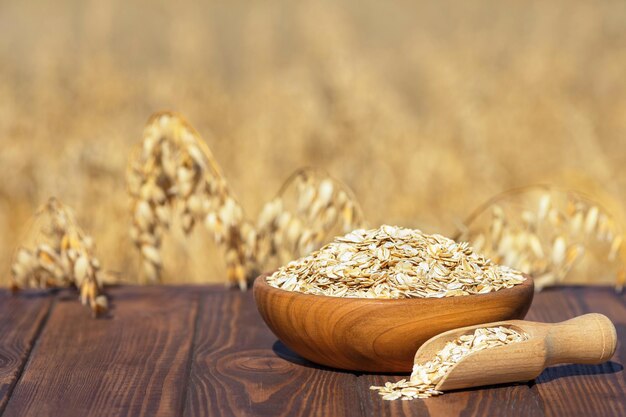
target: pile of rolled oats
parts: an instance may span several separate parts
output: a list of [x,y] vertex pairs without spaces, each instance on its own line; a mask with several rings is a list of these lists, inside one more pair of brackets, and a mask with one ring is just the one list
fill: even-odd
[[267,279],[269,285],[286,290],[310,294],[341,297],[394,299],[399,298],[436,298],[486,293],[512,287],[526,280],[521,273],[504,266],[499,266],[482,256],[475,253],[467,243],[458,243],[440,235],[427,235],[418,230],[384,225],[377,229],[369,230],[356,230],[342,237],[337,238],[329,244],[307,256],[281,267]]
[[415,364],[409,380],[403,379],[395,383],[388,382],[383,386],[373,386],[369,389],[377,390],[384,400],[411,400],[415,398],[426,398],[441,394],[441,391],[436,390],[436,386],[451,369],[456,364],[469,354],[481,350],[523,341],[528,339],[527,335],[506,327],[501,326],[489,328],[477,328],[473,334],[462,335],[458,339],[449,342],[436,354],[434,358],[422,364]]

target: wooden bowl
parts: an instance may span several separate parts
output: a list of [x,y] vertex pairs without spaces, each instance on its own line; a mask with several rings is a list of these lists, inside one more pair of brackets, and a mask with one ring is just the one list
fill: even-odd
[[534,287],[532,278],[528,276],[525,282],[514,287],[486,294],[441,298],[397,299],[393,300],[344,298],[305,294],[283,290],[270,286],[266,281],[267,273],[255,279],[253,291],[258,310],[270,329],[287,347],[310,361],[331,367],[358,371],[381,372],[410,372],[417,349],[426,341],[437,334],[457,328],[484,323],[524,318],[533,299]]

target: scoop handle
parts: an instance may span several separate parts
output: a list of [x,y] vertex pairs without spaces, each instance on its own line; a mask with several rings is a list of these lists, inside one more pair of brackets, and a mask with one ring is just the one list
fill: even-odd
[[567,363],[590,364],[600,364],[610,359],[616,350],[617,340],[615,327],[609,318],[601,314],[592,313],[579,316],[563,322],[550,325],[546,337],[546,346],[547,352],[546,365],[551,365]]

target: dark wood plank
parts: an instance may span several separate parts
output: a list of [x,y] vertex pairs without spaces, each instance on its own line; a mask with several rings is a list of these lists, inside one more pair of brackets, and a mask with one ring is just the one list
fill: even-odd
[[195,344],[193,363],[185,416],[224,415],[251,416],[362,416],[362,410],[356,390],[357,376],[351,373],[321,368],[298,357],[281,345],[262,321],[257,311],[251,293],[228,292],[224,294],[211,294],[204,296]]
[[601,365],[562,365],[548,368],[538,377],[532,389],[541,396],[547,416],[587,416],[591,415],[606,416],[626,416],[626,383],[622,365],[626,362],[626,344],[623,339],[626,334],[626,309],[621,296],[616,296],[611,288],[560,288],[545,291],[537,295],[529,313],[528,320],[555,322],[566,320],[585,313],[596,312],[607,315],[615,324],[619,340],[617,350],[613,360]]
[[46,292],[27,292],[14,296],[6,291],[0,291],[0,415],[4,409],[27,360],[37,337],[43,326],[52,304],[54,297]]
[[172,287],[125,287],[111,289],[112,307],[111,318],[93,320],[88,311],[75,300],[75,293],[68,294],[67,300],[60,299],[51,314],[19,382],[16,386],[5,410],[4,417],[31,415],[42,416],[169,416],[182,414],[194,326],[198,308],[198,292]]

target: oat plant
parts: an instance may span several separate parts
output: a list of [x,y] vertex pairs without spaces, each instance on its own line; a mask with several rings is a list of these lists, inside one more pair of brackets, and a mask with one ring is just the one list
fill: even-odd
[[344,185],[321,170],[312,168],[305,168],[297,171],[290,176],[281,187],[275,198],[266,203],[257,219],[256,226],[257,234],[256,255],[261,266],[266,270],[277,267],[297,258],[304,256],[319,248],[336,235],[350,231],[365,224],[362,211],[351,191]]
[[178,219],[185,233],[190,233],[196,224],[202,224],[212,235],[224,253],[228,281],[244,290],[257,272],[269,268],[273,261],[280,263],[316,249],[328,238],[333,230],[346,231],[362,225],[363,216],[351,193],[344,185],[318,170],[306,169],[297,172],[289,178],[276,197],[266,204],[256,222],[248,219],[206,143],[184,118],[174,113],[162,112],[152,116],[144,130],[142,140],[131,156],[127,173],[128,190],[132,201],[132,219],[131,236],[142,255],[145,274],[149,282],[159,282],[163,266],[161,251],[162,240],[174,216]]
[[552,186],[530,186],[501,193],[489,200],[468,217],[455,239],[469,241],[475,249],[496,261],[534,276],[536,288],[568,283],[591,284],[598,280],[598,273],[609,273],[615,277],[617,290],[621,290],[625,277],[626,253],[623,243],[624,233],[618,220],[602,205],[581,193]]
[[79,227],[71,210],[55,198],[51,198],[45,205],[38,210],[28,231],[25,243],[30,240],[32,247],[20,246],[15,252],[11,269],[12,275],[10,285],[13,293],[25,288],[58,288],[75,287],[79,290],[81,303],[89,306],[95,316],[107,310],[107,299],[104,294],[99,262],[93,253],[93,240]]

